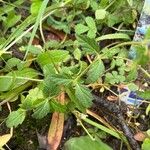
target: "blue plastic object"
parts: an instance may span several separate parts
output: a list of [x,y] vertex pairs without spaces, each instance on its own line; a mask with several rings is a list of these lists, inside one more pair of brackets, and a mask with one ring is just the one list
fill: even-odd
[[126,104],[131,106],[132,104],[132,106],[139,107],[142,103],[143,99],[138,96],[136,91],[132,91],[127,87],[123,87],[125,88],[119,88],[119,96],[120,100],[126,103]]
[[[150,29],[150,0],[145,0],[142,12],[141,13],[140,19],[139,19],[136,31],[135,30],[135,34],[133,40],[134,41],[139,41],[139,42],[143,40],[148,29],[149,27]],[[137,107],[141,105],[143,100],[143,99],[138,96],[136,92],[137,91],[130,91],[127,86],[126,88],[120,89],[119,88],[120,100],[125,102],[128,105],[137,106]],[[137,52],[136,47],[132,46],[131,47],[129,51],[129,58],[132,59],[136,59]]]
[[[137,28],[135,32],[135,33],[133,40],[136,41],[141,41],[143,40],[148,28],[150,28],[150,0],[145,0],[142,12],[141,11],[141,15],[138,23]],[[129,58],[131,59],[135,59],[136,57],[136,48],[133,46],[131,46],[131,48],[129,52]]]

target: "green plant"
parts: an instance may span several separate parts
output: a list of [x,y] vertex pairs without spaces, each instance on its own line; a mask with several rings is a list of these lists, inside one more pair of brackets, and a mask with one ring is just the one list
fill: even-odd
[[[0,41],[2,41],[0,46],[1,50],[0,57],[5,63],[4,67],[0,70],[0,100],[1,98],[0,106],[1,106],[8,102],[14,102],[20,98],[18,107],[10,113],[6,121],[7,127],[16,127],[24,121],[28,112],[31,112],[33,117],[37,119],[41,119],[50,113],[59,113],[56,115],[73,113],[76,109],[83,113],[92,106],[93,102],[92,92],[95,92],[97,85],[99,92],[101,88],[103,88],[112,92],[111,87],[121,84],[125,84],[134,83],[138,76],[138,69],[145,73],[149,79],[149,74],[143,67],[149,62],[149,58],[147,48],[144,44],[148,43],[147,38],[142,42],[131,42],[130,37],[131,33],[128,29],[127,26],[133,24],[136,18],[136,7],[139,3],[139,1],[136,2],[120,0],[108,1],[110,0],[102,0],[97,2],[89,0],[85,1],[81,0],[69,0],[64,2],[60,0],[45,1],[37,0],[31,1],[31,5],[28,11],[29,16],[20,23],[21,15],[16,14],[15,7],[19,8],[23,1],[19,0],[12,4],[8,3],[3,3],[4,6],[12,10],[0,14],[2,22],[3,21],[4,30],[1,34],[7,33],[7,36]],[[60,33],[61,41],[57,40],[47,41],[43,32],[52,27],[54,33],[60,30],[64,33]],[[14,45],[19,47],[21,53],[26,52],[23,60],[13,57],[8,51]],[[91,124],[100,129],[118,138],[121,138],[116,131],[106,128],[87,119],[83,120]],[[137,48],[137,56],[135,60],[128,60],[128,45],[135,45]],[[103,29],[106,25],[110,30],[118,28],[116,32],[103,35]],[[33,44],[33,39],[41,37],[42,44],[38,47]],[[104,48],[99,45],[106,40],[108,41],[115,40],[115,42],[104,46]],[[66,96],[63,103],[58,98],[63,92]],[[99,140],[98,140],[97,144],[109,148]],[[17,23],[19,24],[15,29],[11,28]],[[140,94],[140,96],[148,94],[145,92]],[[124,30],[129,31],[129,34],[125,34]],[[62,120],[62,123],[64,120],[64,116],[61,116]],[[9,34],[8,29],[11,29],[11,34]],[[40,35],[36,32],[39,28]],[[72,32],[76,36],[71,37]],[[149,111],[149,106],[147,109],[147,115]],[[118,12],[123,9],[122,13],[118,13]],[[7,17],[3,16],[7,13]],[[13,15],[14,20],[11,21]],[[83,137],[88,139],[88,137]]]

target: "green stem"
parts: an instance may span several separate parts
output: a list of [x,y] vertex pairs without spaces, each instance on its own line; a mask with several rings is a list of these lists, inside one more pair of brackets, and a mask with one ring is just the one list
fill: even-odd
[[81,119],[89,124],[94,126],[101,130],[105,131],[106,133],[110,134],[115,137],[119,139],[121,139],[119,134],[116,132],[112,130],[110,130],[110,129],[95,122],[85,117],[86,118],[81,118]]
[[148,78],[150,78],[150,74],[143,68],[139,65],[139,69],[146,75],[147,75]]
[[119,139],[120,139],[125,142],[126,145],[128,150],[131,150],[131,148],[126,138],[123,134],[124,133],[118,133],[120,132],[116,133],[118,132],[112,130],[108,128],[93,121],[87,118],[86,115],[82,114],[80,114],[80,119],[81,119],[89,124],[94,126],[101,130],[102,130],[107,133]]
[[110,50],[116,48],[129,45],[144,45],[150,42],[150,40],[145,40],[141,42],[132,42],[134,41],[128,42],[124,42],[119,44],[115,46],[110,48]]

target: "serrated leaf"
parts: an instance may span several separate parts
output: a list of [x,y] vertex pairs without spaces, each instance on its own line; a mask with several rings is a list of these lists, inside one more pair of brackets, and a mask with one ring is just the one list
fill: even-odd
[[88,88],[83,85],[79,85],[77,84],[75,88],[75,95],[82,105],[87,108],[91,106],[92,104],[93,97],[92,96],[91,92]]
[[95,18],[98,20],[104,19],[106,16],[107,11],[104,9],[99,9],[97,10],[96,10],[95,14]]
[[78,48],[76,48],[73,53],[75,58],[75,59],[80,60],[82,53],[81,55],[81,50]]
[[55,111],[61,113],[65,113],[67,109],[66,105],[64,105],[55,100],[51,100],[50,103],[50,105],[54,112]]
[[23,109],[19,109],[16,111],[12,111],[9,115],[6,121],[6,123],[7,127],[11,128],[12,127],[17,127],[20,123],[21,125],[24,120],[26,116],[26,111]]
[[138,75],[137,68],[133,66],[127,76],[126,79],[127,82],[132,81],[136,79]]
[[50,76],[49,75],[49,79],[55,83],[57,85],[66,85],[70,84],[73,80],[72,80],[71,76],[64,74],[54,74]]
[[93,30],[89,30],[87,34],[88,37],[91,38],[91,39],[96,37],[96,32],[93,32]]
[[101,77],[105,70],[105,67],[102,60],[98,60],[93,63],[92,64],[87,74],[87,80],[86,78],[87,83],[93,83],[99,79]]
[[47,51],[43,53],[40,54],[37,59],[39,64],[43,67],[44,65],[49,64],[53,64],[54,62],[54,64],[62,62],[66,60],[69,56],[69,52],[64,50],[50,50],[52,51]]
[[85,20],[88,26],[89,32],[88,30],[87,36],[90,38],[95,38],[97,30],[95,22],[93,18],[91,17],[86,17],[86,19]]
[[117,83],[121,83],[125,81],[125,76],[118,74],[118,72],[116,71],[112,71],[112,73],[108,73],[110,72],[106,73],[105,78],[105,82],[108,83],[114,84]]
[[60,90],[61,91],[59,86],[50,78],[49,77],[49,76],[44,80],[43,85],[43,92],[46,97],[50,97],[49,96],[51,97],[59,94]]
[[108,40],[109,39],[125,39],[130,40],[130,38],[127,34],[121,33],[113,33],[115,34],[110,34],[104,35],[100,37],[97,38],[96,41]]
[[97,43],[94,39],[91,39],[85,36],[78,35],[77,38],[77,39],[79,43],[85,51],[93,53],[98,53],[99,51],[99,47]]
[[93,30],[94,33],[96,30],[96,25],[94,19],[91,17],[86,17],[85,20],[88,26],[91,30]]
[[85,111],[86,108],[81,104],[80,99],[79,101],[75,95],[75,93],[74,89],[70,88],[66,88],[66,92],[69,97],[71,101],[71,102],[67,104],[71,106],[70,107],[69,106],[70,110],[75,110],[73,109],[78,108],[81,112],[85,112],[86,110]]
[[102,51],[105,57],[110,59],[115,55],[120,52],[120,49],[119,48],[107,49],[109,48],[104,48]]
[[33,115],[32,116],[37,119],[40,119],[46,116],[50,111],[50,107],[49,100],[47,99],[45,100],[40,103],[39,104],[35,110],[34,111]]
[[103,143],[100,139],[96,138],[94,141],[89,138],[91,137],[87,136],[82,136],[78,137],[72,138],[65,143],[64,150],[112,150],[112,148],[110,148],[107,144]]
[[2,77],[0,75],[0,91],[6,91],[10,89],[14,89],[22,85],[31,79],[37,76],[38,75],[37,71],[33,70],[35,69],[27,68],[25,68],[22,70],[13,71],[9,73]]
[[76,34],[80,34],[79,35],[88,31],[90,29],[88,27],[82,24],[78,24],[75,26],[75,30]]
[[34,105],[35,101],[39,100],[44,98],[43,93],[38,87],[35,88],[30,90],[29,93],[23,101],[21,107],[22,108],[26,109],[30,109],[34,108]]

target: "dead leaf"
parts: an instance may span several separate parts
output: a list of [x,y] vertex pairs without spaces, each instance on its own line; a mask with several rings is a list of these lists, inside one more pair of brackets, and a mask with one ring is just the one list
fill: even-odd
[[[57,150],[58,147],[61,141],[62,136],[63,132],[64,122],[64,113],[54,112],[52,116],[51,122],[48,134],[48,145],[49,145],[47,149],[48,150]],[[64,104],[65,94],[63,93],[62,92],[58,98],[58,101],[62,104]]]
[[7,142],[11,139],[12,135],[10,134],[7,134],[0,136],[0,148],[2,148],[6,143],[7,145]]
[[112,101],[117,101],[119,99],[117,98],[119,97],[115,96],[110,95],[112,96],[107,96],[107,100]]
[[10,129],[10,134],[7,134],[0,136],[0,148],[1,150],[3,146],[7,144],[7,143],[11,138],[13,134],[13,128]]
[[139,132],[134,135],[134,139],[138,141],[144,141],[145,137],[146,139],[146,134],[143,133],[143,132]]

